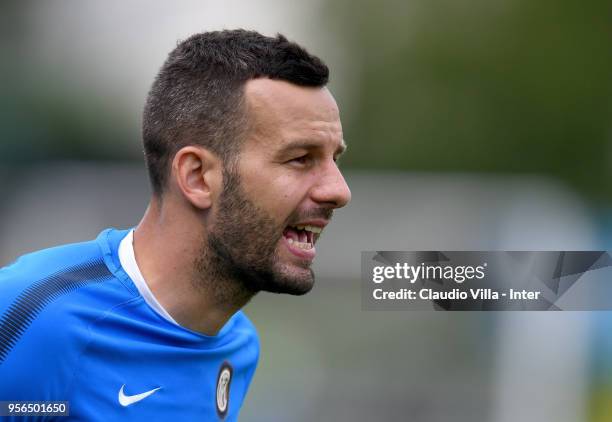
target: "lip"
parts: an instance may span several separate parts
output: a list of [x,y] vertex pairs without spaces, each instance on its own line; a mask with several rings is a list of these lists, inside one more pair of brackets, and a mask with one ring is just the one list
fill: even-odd
[[311,261],[315,258],[316,254],[316,250],[314,244],[311,249],[307,250],[296,247],[290,244],[289,243],[287,238],[283,236],[282,238],[284,244],[290,252],[301,259],[305,259]]
[[323,228],[329,224],[329,220],[317,219],[318,220],[313,220],[303,221],[291,224],[293,226],[295,226],[299,225],[304,226],[308,225]]

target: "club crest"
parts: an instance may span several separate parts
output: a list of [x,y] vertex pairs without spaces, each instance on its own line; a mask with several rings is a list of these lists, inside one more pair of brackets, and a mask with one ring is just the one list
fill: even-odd
[[216,407],[218,415],[222,418],[226,417],[229,406],[229,400],[230,386],[232,378],[233,370],[230,364],[226,361],[221,365],[217,379],[216,396]]

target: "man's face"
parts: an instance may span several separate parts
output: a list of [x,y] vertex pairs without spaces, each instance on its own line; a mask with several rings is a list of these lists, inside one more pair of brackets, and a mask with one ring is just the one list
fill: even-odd
[[311,265],[316,253],[315,244],[321,232],[328,223],[334,209],[346,205],[350,200],[350,191],[336,164],[337,157],[345,150],[337,106],[327,88],[305,88],[281,81],[262,79],[250,80],[244,87],[251,129],[242,149],[235,169],[227,169],[224,173],[224,186],[209,235],[209,246],[223,262],[233,277],[239,279],[254,291],[264,290],[281,293],[304,294],[312,288],[314,281]]

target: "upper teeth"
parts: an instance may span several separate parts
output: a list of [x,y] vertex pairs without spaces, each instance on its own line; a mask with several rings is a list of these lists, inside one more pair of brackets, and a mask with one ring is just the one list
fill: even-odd
[[308,225],[296,225],[295,227],[300,230],[304,230],[309,231],[315,233],[320,233],[322,232],[322,228],[314,226]]

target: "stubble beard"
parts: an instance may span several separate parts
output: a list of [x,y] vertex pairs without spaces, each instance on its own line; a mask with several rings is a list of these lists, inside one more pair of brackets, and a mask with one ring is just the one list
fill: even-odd
[[200,286],[213,293],[218,302],[246,302],[259,291],[297,295],[302,295],[310,291],[314,284],[314,274],[310,266],[311,262],[305,260],[292,264],[280,262],[277,249],[287,222],[278,223],[248,198],[242,188],[240,177],[235,171],[223,169],[224,188],[219,200],[219,207],[213,223],[202,246],[202,251],[196,261],[196,269],[204,280],[210,280],[211,286]]

